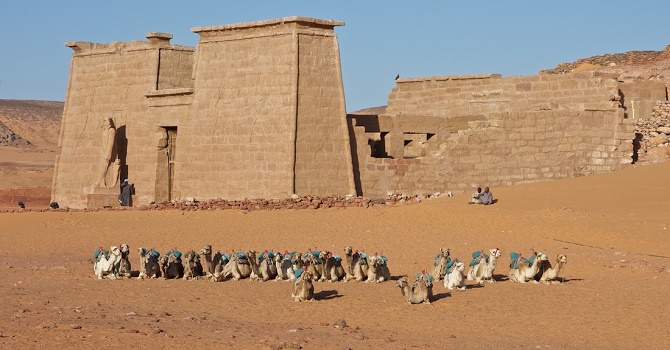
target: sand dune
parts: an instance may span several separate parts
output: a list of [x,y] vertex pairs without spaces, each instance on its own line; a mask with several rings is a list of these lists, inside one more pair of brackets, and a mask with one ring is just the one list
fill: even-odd
[[[667,293],[670,289],[670,240],[668,236],[670,189],[667,185],[670,163],[631,167],[617,173],[493,189],[499,203],[488,207],[466,204],[468,194],[431,200],[418,204],[362,208],[244,212],[236,211],[160,211],[12,213],[0,214],[0,272],[0,303],[6,311],[0,322],[0,344],[8,348],[35,348],[42,347],[93,348],[113,337],[117,345],[151,348],[181,344],[258,349],[297,345],[305,349],[380,348],[617,348],[667,348],[670,344],[670,322],[663,311],[670,309]],[[215,250],[269,249],[282,250],[330,249],[340,254],[345,244],[368,252],[381,251],[388,256],[392,276],[412,275],[432,266],[432,258],[443,245],[450,248],[453,256],[468,262],[471,251],[498,247],[504,252],[497,269],[498,279],[504,279],[511,250],[529,254],[532,247],[555,257],[559,252],[568,256],[564,285],[521,285],[506,281],[460,291],[448,291],[439,284],[434,287],[435,299],[431,305],[406,305],[393,281],[378,284],[356,283],[316,283],[317,302],[296,304],[290,297],[291,284],[287,282],[148,280],[95,281],[90,260],[96,247],[127,242],[132,246],[131,262],[137,266],[137,246],[153,247],[162,252],[175,247],[183,251],[212,243]],[[349,325],[343,330],[330,325],[341,318]]]

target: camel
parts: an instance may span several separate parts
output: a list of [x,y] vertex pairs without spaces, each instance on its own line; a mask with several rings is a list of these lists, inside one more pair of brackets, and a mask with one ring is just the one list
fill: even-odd
[[367,257],[365,253],[359,253],[357,250],[353,251],[352,247],[348,246],[344,247],[345,257],[345,272],[346,276],[344,280],[345,282],[353,279],[357,281],[362,281],[367,279]]
[[200,256],[202,257],[201,262],[203,268],[204,276],[209,277],[211,277],[214,271],[214,266],[212,263],[212,246],[210,245],[205,245],[200,251]]
[[292,254],[285,250],[284,254],[278,253],[275,256],[275,263],[277,271],[277,275],[276,280],[288,280],[295,281],[294,264],[293,266],[292,258],[296,253]]
[[475,280],[480,285],[485,281],[492,283],[496,282],[493,276],[493,272],[495,269],[497,260],[501,255],[501,251],[497,248],[491,250],[489,256],[482,251],[472,253],[473,259],[469,264],[470,268],[467,274],[467,280]]
[[[224,267],[222,273],[222,277],[223,279],[231,277],[235,280],[250,277],[252,273],[251,265],[247,256],[244,252],[239,252],[235,253],[234,251],[230,256],[230,260]],[[255,260],[255,253],[254,258]]]
[[421,303],[430,304],[430,300],[432,297],[432,291],[433,281],[432,276],[423,270],[418,276],[411,288],[409,287],[407,276],[402,277],[396,282],[408,304],[417,304]]
[[463,273],[465,266],[462,262],[457,259],[455,259],[451,269],[445,276],[444,281],[444,287],[452,291],[455,287],[461,290],[465,290],[466,288],[464,280],[466,279]]
[[183,279],[196,279],[200,278],[203,274],[203,269],[200,260],[200,255],[193,250],[189,250],[184,254],[184,258],[182,263],[183,265]]
[[261,281],[266,281],[270,279],[273,279],[277,277],[277,268],[274,262],[274,258],[275,256],[274,252],[269,252],[266,250],[258,256],[258,267],[259,277],[263,280]]
[[[223,268],[228,261],[229,261],[229,257],[226,257],[219,251],[212,256],[212,262],[211,260],[212,268],[212,273],[209,279],[214,282],[218,281],[222,281],[222,274]],[[225,263],[224,261],[225,258]]]
[[257,253],[256,251],[247,251],[246,250],[245,255],[249,263],[251,270],[250,278],[255,281],[257,281],[261,280],[262,276],[262,275],[259,269],[259,264],[258,260]]
[[110,279],[116,279],[115,266],[118,272],[118,266],[121,260],[121,253],[117,246],[113,246],[108,250],[104,250],[101,246],[94,254],[95,261],[94,266],[94,271],[98,279],[102,279],[106,276]]
[[542,271],[542,273],[538,281],[547,284],[551,284],[555,282],[560,284],[562,282],[558,280],[558,275],[561,271],[564,265],[567,264],[567,256],[562,254],[558,254],[556,258],[556,262],[552,269],[550,262],[547,261],[548,268]]
[[312,273],[305,267],[303,267],[302,272],[295,282],[291,296],[293,297],[296,302],[306,300],[310,302],[314,301],[314,289],[312,281],[313,277]]
[[376,254],[367,257],[368,266],[368,270],[366,282],[373,282],[380,283],[390,278],[390,272],[387,265],[387,259],[385,256]]
[[342,265],[342,258],[329,252],[323,251],[322,254],[323,254],[322,259],[324,267],[324,275],[325,276],[321,277],[330,282],[336,282],[345,278],[345,271]]
[[160,258],[160,253],[153,249],[146,249],[142,247],[139,247],[138,250],[140,258],[140,268],[139,275],[138,279],[151,278],[155,278],[160,277],[160,267],[158,261],[159,256]]
[[131,264],[129,259],[129,255],[130,251],[129,245],[125,244],[121,244],[120,247],[121,254],[121,258],[120,262],[118,266],[117,274],[119,277],[123,277],[130,278],[131,276]]
[[168,252],[160,258],[161,274],[164,279],[173,279],[180,278],[183,274],[183,267],[181,259],[181,252],[174,250]]
[[528,281],[538,282],[533,279],[538,272],[542,261],[547,261],[548,259],[546,255],[541,252],[537,252],[533,251],[533,255],[530,259],[526,259],[519,254],[513,252],[509,254],[513,261],[510,265],[509,280],[513,282],[524,283]]
[[325,279],[323,279],[324,273],[324,266],[323,261],[320,257],[321,252],[317,250],[313,250],[309,249],[308,252],[304,253],[302,257],[304,263],[306,263],[307,270],[311,272],[313,281],[321,281]]
[[345,282],[352,280],[361,281],[368,278],[367,272],[367,262],[364,257],[362,262],[361,259],[361,255],[358,251],[354,251],[349,245],[344,248],[345,274],[347,275],[343,278]]
[[434,263],[434,268],[431,276],[433,280],[438,281],[444,278],[446,272],[447,264],[451,262],[450,253],[449,248],[441,248],[439,253],[436,255]]

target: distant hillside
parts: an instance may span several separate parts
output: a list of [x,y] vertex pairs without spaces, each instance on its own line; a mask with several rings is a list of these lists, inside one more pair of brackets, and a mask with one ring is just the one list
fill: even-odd
[[634,68],[649,68],[655,71],[670,69],[670,44],[660,51],[631,51],[623,53],[616,53],[599,55],[580,59],[574,62],[568,63],[560,63],[556,68],[543,70],[538,71],[541,74],[561,74],[583,70],[606,70],[619,71],[625,68],[636,70]]
[[0,146],[19,147],[30,147],[34,146],[31,143],[15,133],[3,123],[0,120]]
[[56,151],[60,129],[61,118],[64,106],[64,102],[46,101],[16,100],[0,100],[0,145],[5,146],[22,148],[32,145],[38,149],[42,149],[48,151]]

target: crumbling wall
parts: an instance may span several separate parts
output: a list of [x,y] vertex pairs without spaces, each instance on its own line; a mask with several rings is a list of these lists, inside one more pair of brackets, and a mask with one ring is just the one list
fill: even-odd
[[385,133],[389,151],[387,158],[372,157],[368,140],[378,136],[364,125],[354,126],[357,146],[361,189],[365,196],[384,197],[389,191],[410,194],[425,194],[448,191],[467,191],[479,185],[497,186],[584,175],[614,170],[631,161],[634,120],[624,118],[616,79],[586,73],[558,76],[501,78],[497,75],[408,79],[400,81],[390,96],[386,115],[380,116],[380,120],[390,119],[378,133]]

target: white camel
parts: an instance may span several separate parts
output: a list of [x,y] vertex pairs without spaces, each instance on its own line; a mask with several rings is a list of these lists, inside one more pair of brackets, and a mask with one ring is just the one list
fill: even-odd
[[470,268],[467,274],[467,280],[475,280],[480,286],[485,281],[492,283],[496,282],[492,275],[496,267],[496,261],[501,255],[501,251],[497,248],[491,250],[489,255],[483,253],[483,251],[472,253],[473,259],[470,264]]

